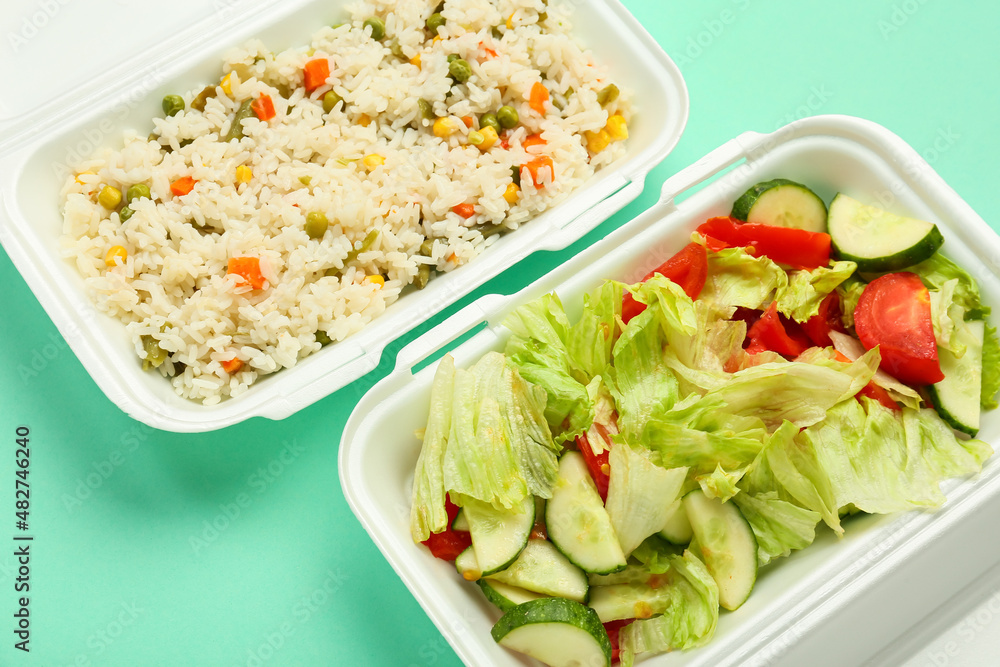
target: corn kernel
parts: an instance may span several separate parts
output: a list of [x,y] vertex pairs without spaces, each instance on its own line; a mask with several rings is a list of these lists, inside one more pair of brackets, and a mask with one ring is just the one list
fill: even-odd
[[371,118],[366,114],[361,114],[358,119],[359,124],[364,127],[368,127],[371,122]]
[[128,255],[127,251],[123,246],[117,245],[109,249],[106,255],[105,262],[108,267],[114,267],[125,263]]
[[479,130],[479,132],[483,137],[483,141],[476,145],[477,147],[484,152],[490,149],[498,140],[498,135],[495,129],[491,126],[487,125]]
[[417,66],[419,69],[421,66],[421,55],[417,54],[409,60],[410,64]]
[[627,125],[625,119],[619,114],[614,114],[609,119],[605,127],[605,129],[609,135],[612,141],[621,141],[627,139],[629,135]]
[[385,283],[385,279],[382,275],[378,274],[368,275],[363,279],[362,284],[373,284],[380,288],[384,287]]
[[433,127],[433,132],[435,136],[442,138],[447,137],[454,133],[457,128],[455,122],[451,119],[447,117],[443,117],[435,120]]
[[437,37],[436,35],[432,41],[432,45],[442,41],[443,38],[439,35]]
[[503,196],[506,202],[510,205],[514,205],[517,201],[519,197],[520,188],[514,183],[509,183],[505,191]]
[[252,169],[245,165],[241,165],[236,168],[236,180],[237,184],[242,184],[249,183],[252,178]]
[[596,132],[590,131],[585,132],[586,139],[588,148],[591,153],[596,154],[607,148],[611,140],[609,134],[606,130],[602,129]]
[[385,163],[385,159],[383,156],[376,154],[369,154],[363,158],[363,163],[368,171],[372,171]]
[[514,13],[512,13],[507,19],[505,24],[508,30],[513,29],[513,23]]
[[83,171],[85,172],[80,172],[75,178],[76,183],[82,185],[86,182],[82,180],[79,178],[85,175],[94,175],[94,172],[88,171]]
[[99,203],[106,209],[114,211],[118,207],[122,200],[122,194],[120,190],[112,186],[104,186],[98,196]]
[[225,94],[228,96],[232,96],[232,84],[233,72],[229,71],[223,78],[220,84],[220,86]]

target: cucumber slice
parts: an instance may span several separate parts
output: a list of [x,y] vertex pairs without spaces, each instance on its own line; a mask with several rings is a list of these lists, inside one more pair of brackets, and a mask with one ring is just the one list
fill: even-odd
[[618,571],[625,567],[626,560],[604,505],[582,457],[578,452],[570,451],[562,456],[556,481],[551,498],[546,504],[546,528],[550,540],[569,560],[587,572],[602,574]]
[[471,546],[462,551],[455,561],[456,569],[463,578],[468,581],[477,581],[482,577],[482,573],[475,555],[474,548]]
[[506,613],[493,627],[491,633],[495,641],[505,647],[525,654],[553,667],[611,666],[612,647],[606,631],[595,611],[579,603],[557,598],[546,598],[525,603]]
[[544,595],[506,584],[498,581],[486,579],[480,579],[477,583],[488,600],[502,611],[506,612],[525,602],[546,597]]
[[807,187],[799,183],[785,179],[775,179],[756,184],[735,201],[730,216],[747,222],[802,229],[812,232],[825,232],[827,225],[827,209],[823,200]]
[[483,576],[505,569],[515,560],[527,543],[535,520],[535,498],[529,495],[525,497],[520,506],[512,510],[497,510],[490,504],[467,497],[463,510],[469,525],[473,548]]
[[753,587],[757,572],[757,543],[752,529],[735,504],[731,502],[724,503],[716,499],[710,499],[699,489],[686,495],[683,501],[694,535],[700,546],[700,552],[707,568],[719,586],[719,602],[721,607],[730,610],[738,609],[748,597]]
[[463,509],[460,509],[451,525],[452,530],[469,532],[469,526],[467,518]]
[[586,574],[571,562],[557,549],[550,543],[544,540],[530,539],[527,545],[515,561],[506,569],[491,576],[491,581],[497,581],[538,593],[585,603],[588,597],[589,585]]
[[682,503],[678,503],[677,509],[670,517],[659,533],[659,535],[669,542],[676,545],[686,545],[691,541],[693,534],[689,519]]
[[866,205],[844,194],[837,194],[831,203],[828,218],[828,227],[835,254],[841,259],[854,261],[861,272],[887,272],[896,271],[916,264],[930,257],[945,241],[935,224],[893,214],[873,206]]
[[592,587],[588,605],[596,611],[602,623],[618,620],[637,618],[643,619],[664,613],[671,603],[671,593],[668,575],[660,575],[661,583],[656,587],[641,583],[631,583]]
[[939,361],[944,377],[942,381],[927,387],[929,398],[941,417],[953,428],[974,437],[978,432],[980,425],[982,378],[982,363],[985,322],[980,320],[958,322],[955,334],[958,341],[966,347],[965,353],[960,359],[946,349],[938,348]]

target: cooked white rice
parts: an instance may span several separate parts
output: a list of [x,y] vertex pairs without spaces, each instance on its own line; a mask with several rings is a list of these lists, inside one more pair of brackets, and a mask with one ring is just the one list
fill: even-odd
[[[99,308],[126,323],[140,360],[150,343],[170,355],[158,368],[180,395],[212,404],[245,391],[257,378],[294,365],[329,339],[336,342],[359,331],[411,286],[422,264],[444,273],[472,260],[498,237],[483,230],[514,229],[568,196],[597,170],[624,154],[623,142],[613,141],[598,153],[588,149],[587,131],[599,133],[613,114],[631,117],[626,95],[602,107],[597,94],[611,81],[570,34],[569,10],[536,0],[448,0],[441,14],[448,20],[435,41],[423,26],[437,3],[376,0],[352,5],[348,24],[319,29],[308,46],[273,54],[258,40],[230,51],[223,62],[231,93],[218,86],[201,113],[190,107],[200,88],[184,95],[186,111],[157,120],[150,139],[126,132],[124,147],[83,164],[64,186],[64,255],[74,260]],[[514,106],[521,122],[485,153],[468,141],[481,116],[503,105]],[[124,222],[97,201],[104,185],[125,189],[136,183],[148,184],[153,198],[132,201],[133,216]],[[272,97],[277,116],[271,121],[245,120],[242,140],[224,141],[240,103],[263,93]],[[553,158],[554,175],[542,168],[540,189],[524,168],[516,204],[504,199],[515,167],[541,155]],[[258,290],[227,270],[230,257],[258,257],[267,285]],[[330,82],[307,96],[303,84],[303,65],[322,56],[330,58]],[[457,131],[449,137],[435,137],[432,120],[421,117],[420,98],[432,102],[435,117],[449,117]],[[457,54],[472,66],[469,82],[455,85],[448,73],[448,54]],[[330,227],[321,239],[311,239],[303,227],[308,212],[324,212]],[[551,93],[544,118],[529,107],[530,89],[541,81]],[[384,19],[386,38],[376,42],[362,23],[372,15]],[[170,183],[187,175],[198,181],[190,195],[173,196]],[[109,268],[105,259],[112,246],[124,246],[128,258]],[[345,101],[324,114],[322,98],[331,88]],[[373,229],[379,232],[374,246],[345,263]],[[476,214],[465,220],[451,208],[473,202]],[[524,150],[523,139],[539,132],[547,143]],[[249,183],[236,181],[240,165],[252,169]],[[425,239],[434,242],[430,255],[420,254]],[[460,119],[473,116],[471,130]]]

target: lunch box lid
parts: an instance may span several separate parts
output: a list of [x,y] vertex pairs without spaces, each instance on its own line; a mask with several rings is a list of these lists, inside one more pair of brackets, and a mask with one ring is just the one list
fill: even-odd
[[[687,231],[703,216],[728,215],[732,202],[756,182],[784,175],[811,185],[827,201],[837,192],[821,184],[822,173],[839,173],[842,188],[940,224],[948,255],[972,273],[989,303],[1000,304],[1000,238],[912,147],[890,131],[870,121],[844,116],[818,116],[794,122],[770,134],[742,133],[664,182],[660,202],[516,294],[483,296],[406,346],[398,355],[395,370],[373,387],[356,406],[342,434],[339,458],[340,480],[347,502],[372,539],[459,656],[467,662],[519,666],[520,658],[498,647],[489,635],[490,604],[454,575],[454,566],[431,558],[409,535],[409,486],[416,460],[414,431],[426,423],[429,388],[439,357],[447,350],[460,367],[470,365],[489,349],[501,349],[508,333],[500,324],[513,309],[546,293],[559,293],[571,319],[583,295],[607,277],[634,283],[687,242]],[[773,664],[834,615],[843,613],[876,586],[887,585],[949,528],[974,516],[988,499],[1000,493],[1000,461],[990,459],[978,480],[947,480],[942,486],[949,500],[937,511],[866,517],[840,543],[830,533],[819,543],[786,559],[757,583],[761,594],[751,597],[738,613],[721,616],[717,636],[701,649],[652,657],[649,664],[724,665]],[[1000,410],[984,415],[980,437],[996,446],[1000,443]],[[900,631],[920,618],[918,607],[894,620]]]
[[[101,146],[114,145],[124,129],[138,127],[160,113],[161,97],[219,78],[222,53],[256,36],[275,49],[303,44],[314,30],[343,16],[342,4],[307,0],[271,1],[219,0],[209,3],[180,0],[168,9],[173,18],[153,19],[123,0],[75,3],[53,0],[41,14],[26,13],[25,43],[18,43],[13,67],[0,74],[0,84],[8,84],[16,94],[5,96],[0,109],[0,168],[7,177],[0,185],[0,242],[71,348],[106,395],[131,416],[155,428],[181,432],[201,432],[225,427],[257,415],[280,420],[362,377],[377,366],[386,345],[535,251],[564,249],[634,199],[642,191],[647,173],[674,149],[686,125],[690,100],[679,68],[618,0],[593,0],[574,4],[574,33],[635,97],[637,110],[626,157],[597,173],[584,187],[513,234],[506,235],[470,264],[436,278],[423,292],[406,294],[360,332],[259,381],[243,394],[210,407],[177,396],[162,377],[142,371],[121,323],[95,310],[75,269],[59,256],[58,190],[72,166]],[[36,61],[44,54],[44,68],[26,68],[24,60]],[[138,22],[153,22],[134,34],[127,29]],[[37,78],[51,77],[53,86],[38,86]]]

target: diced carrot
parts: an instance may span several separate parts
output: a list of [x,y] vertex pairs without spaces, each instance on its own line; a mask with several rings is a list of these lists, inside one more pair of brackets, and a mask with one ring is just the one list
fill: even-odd
[[545,115],[545,102],[549,100],[549,92],[545,86],[539,82],[535,82],[531,88],[529,96],[529,106],[534,110],[541,115]]
[[461,119],[467,128],[471,128],[474,120],[472,116],[463,116]]
[[247,257],[234,257],[229,259],[227,273],[241,276],[246,281],[255,289],[261,289],[264,285],[266,281],[260,269],[260,260],[256,257]]
[[242,369],[243,365],[243,361],[236,357],[229,360],[221,362],[221,365],[227,374],[232,375]]
[[180,178],[171,183],[170,188],[174,196],[183,196],[188,194],[193,190],[194,186],[198,181],[189,176]]
[[545,145],[547,144],[546,140],[542,138],[540,134],[532,134],[525,138],[522,143],[522,147],[526,150],[532,146],[541,145]]
[[330,75],[329,61],[325,58],[317,58],[307,62],[304,67],[304,82],[307,93],[311,94],[314,91],[325,84]]
[[276,114],[272,99],[269,95],[263,93],[251,104],[251,108],[259,119],[266,122],[274,118]]
[[544,169],[548,170],[548,183],[555,180],[554,165],[552,159],[548,156],[543,155],[528,162],[525,166],[528,170],[531,176],[532,181],[536,188],[544,188],[546,183],[543,183]]
[[485,52],[488,59],[496,58],[498,54],[496,51],[491,48],[486,46],[484,42],[480,42],[479,47]]
[[473,216],[475,213],[474,205],[469,203],[463,203],[453,207],[452,209],[455,213],[464,218],[467,219]]

